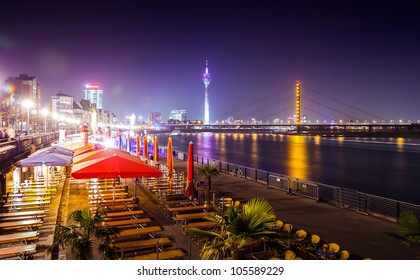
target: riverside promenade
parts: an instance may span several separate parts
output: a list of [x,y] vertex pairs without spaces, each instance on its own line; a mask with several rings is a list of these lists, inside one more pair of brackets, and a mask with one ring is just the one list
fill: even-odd
[[[396,223],[388,220],[372,216],[368,216],[336,207],[326,203],[316,202],[310,199],[286,193],[276,189],[268,188],[263,184],[230,175],[231,174],[220,173],[220,175],[212,177],[212,186],[218,186],[219,197],[230,197],[243,203],[254,197],[260,197],[269,200],[275,210],[277,218],[284,222],[291,223],[295,229],[304,229],[310,234],[316,234],[320,236],[322,240],[329,243],[334,242],[340,245],[341,249],[346,249],[352,254],[358,255],[364,258],[369,258],[379,260],[415,260],[417,257],[415,250],[404,247],[401,243],[386,236],[385,232],[390,232],[395,233]],[[174,166],[175,170],[179,172],[186,172],[186,161],[175,159]],[[165,162],[162,158],[160,162]],[[200,165],[195,165],[196,169]]]
[[[263,184],[226,174],[221,172],[220,175],[212,177],[213,186],[217,186],[219,197],[230,197],[243,203],[254,197],[260,197],[268,199],[275,210],[277,218],[293,225],[294,229],[304,229],[310,234],[318,234],[324,242],[335,242],[352,254],[377,260],[417,260],[416,252],[412,249],[407,249],[398,242],[385,236],[385,232],[395,232],[395,222],[371,216],[364,215],[327,204],[318,202],[302,197],[288,194],[280,190],[268,188]],[[134,179],[123,179],[128,186],[131,197],[136,193],[139,198],[141,209],[145,211],[145,216],[150,217],[155,225],[162,226],[164,235],[170,237],[174,248],[180,248],[187,254],[183,259],[199,260],[200,249],[196,243],[190,241],[180,228],[164,216],[159,204],[150,192],[139,186],[136,192]],[[87,205],[87,196],[84,185],[70,184],[64,186],[63,192],[58,195],[53,216],[64,222],[72,211],[81,209]],[[178,172],[186,172],[186,161],[175,159],[173,168]],[[72,259],[69,249],[59,252],[59,260]],[[43,250],[37,254],[36,259],[49,259],[52,257]],[[46,234],[46,243],[52,243],[53,231],[49,228]],[[160,163],[165,164],[167,158],[161,157]],[[195,168],[200,168],[196,163]],[[196,176],[196,180],[202,179]]]

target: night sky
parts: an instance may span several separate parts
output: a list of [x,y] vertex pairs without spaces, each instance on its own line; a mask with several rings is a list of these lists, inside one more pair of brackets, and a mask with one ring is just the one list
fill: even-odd
[[72,1],[17,1],[3,2],[0,6],[0,82],[23,73],[37,77],[42,87],[43,102],[46,103],[50,96],[62,91],[78,100],[82,99],[82,89],[86,83],[95,82],[101,85],[104,91],[104,108],[117,114],[120,120],[131,114],[146,116],[150,112],[161,112],[164,120],[168,119],[170,110],[186,109],[190,119],[203,119],[204,109],[204,86],[201,78],[207,58],[213,79],[209,86],[210,120],[215,121],[227,118],[272,120],[276,118],[285,119],[294,113],[294,85],[298,79],[302,85],[302,113],[312,119],[408,120],[415,121],[420,120],[420,11],[414,1],[180,1],[121,1],[86,1],[87,3]]

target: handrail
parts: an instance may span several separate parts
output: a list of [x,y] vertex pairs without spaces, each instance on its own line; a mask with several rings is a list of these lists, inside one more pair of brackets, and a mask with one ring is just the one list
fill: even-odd
[[[323,202],[335,205],[337,207],[354,211],[361,214],[377,216],[383,218],[394,221],[404,212],[411,212],[420,218],[420,205],[360,192],[352,189],[333,186],[321,183],[303,180],[286,175],[271,172],[241,165],[234,163],[226,162],[197,155],[194,155],[193,159],[197,164],[204,165],[213,164],[217,165],[219,171],[230,175],[257,182],[269,188],[274,188],[286,192],[312,199],[318,202]],[[173,150],[178,159],[186,161],[188,154],[181,151]]]

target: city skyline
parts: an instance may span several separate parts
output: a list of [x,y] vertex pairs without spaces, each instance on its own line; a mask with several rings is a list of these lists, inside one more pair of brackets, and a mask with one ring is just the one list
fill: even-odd
[[104,109],[115,113],[120,120],[131,114],[146,116],[150,112],[161,112],[164,119],[168,119],[170,110],[186,109],[190,119],[203,119],[203,84],[201,77],[205,61],[209,60],[213,78],[209,97],[211,122],[232,116],[236,119],[249,119],[253,117],[262,120],[285,119],[294,113],[294,87],[297,80],[301,82],[302,114],[313,120],[323,118],[348,119],[419,119],[417,105],[420,100],[420,86],[416,83],[418,74],[420,39],[417,31],[420,21],[419,13],[412,3],[406,2],[395,4],[377,1],[342,3],[323,1],[316,3],[305,1],[283,4],[232,1],[226,2],[213,1],[207,5],[185,1],[172,1],[140,2],[139,7],[130,2],[85,3],[71,2],[67,5],[52,2],[34,3],[22,1],[18,3],[6,2],[3,6],[3,15],[0,19],[0,80],[26,73],[36,77],[41,85],[43,105],[59,91],[72,96],[77,100],[81,99],[84,85],[88,83],[99,83],[103,89]]

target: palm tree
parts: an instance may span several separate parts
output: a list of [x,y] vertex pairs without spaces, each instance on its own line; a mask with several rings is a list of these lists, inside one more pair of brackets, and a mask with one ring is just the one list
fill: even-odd
[[392,233],[387,233],[387,235],[395,239],[399,240],[405,245],[409,247],[415,247],[418,253],[418,257],[420,257],[420,223],[416,215],[410,212],[408,212],[400,215],[397,221],[396,234]]
[[213,231],[209,231],[198,229],[188,229],[187,232],[197,237],[204,239],[204,245],[201,251],[201,255],[202,259],[240,259],[244,257],[241,255],[246,249],[259,248],[262,244],[265,248],[268,244],[274,244],[280,242],[280,240],[277,232],[270,230],[276,219],[274,210],[268,200],[261,198],[253,198],[243,205],[242,212],[238,212],[238,204],[231,205],[224,214],[213,202],[213,208],[217,214],[207,219],[218,223]]
[[73,253],[76,259],[86,260],[93,259],[93,250],[94,246],[100,252],[102,259],[114,259],[118,256],[116,250],[110,245],[112,241],[112,235],[119,232],[119,228],[107,227],[102,226],[103,219],[99,210],[92,215],[88,207],[81,210],[77,210],[71,213],[69,217],[70,225],[66,226],[58,225],[55,231],[54,241],[49,250],[51,252],[56,248],[61,245],[62,247],[70,245]]
[[198,169],[198,175],[201,176],[207,180],[208,188],[207,201],[210,201],[211,199],[211,182],[212,176],[216,176],[219,175],[219,170],[218,172],[217,166],[212,164],[213,165],[205,165],[199,168]]

